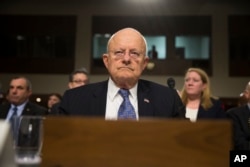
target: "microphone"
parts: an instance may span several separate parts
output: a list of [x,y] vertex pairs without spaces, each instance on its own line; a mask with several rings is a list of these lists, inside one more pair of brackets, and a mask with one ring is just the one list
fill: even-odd
[[167,84],[169,88],[174,89],[175,89],[175,80],[172,78],[168,78],[167,80]]

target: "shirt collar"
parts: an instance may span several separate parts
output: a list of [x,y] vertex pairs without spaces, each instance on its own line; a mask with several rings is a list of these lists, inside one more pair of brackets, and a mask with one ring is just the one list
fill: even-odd
[[[118,91],[121,89],[118,87],[117,87],[111,78],[109,78],[108,83],[108,95],[109,97],[113,102],[114,98],[118,95]],[[132,98],[132,99],[136,99],[137,97],[137,91],[138,83],[136,83],[136,84],[133,88],[129,89],[130,94]]]
[[29,100],[26,101],[20,105],[17,106],[13,104],[11,104],[11,109],[14,109],[16,106],[17,108],[18,113],[19,111],[23,111],[24,108],[28,101]]

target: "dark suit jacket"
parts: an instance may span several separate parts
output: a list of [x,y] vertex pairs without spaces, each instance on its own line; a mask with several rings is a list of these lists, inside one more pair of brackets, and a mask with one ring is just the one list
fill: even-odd
[[217,119],[226,118],[226,113],[220,100],[212,98],[211,99],[213,106],[207,110],[205,110],[200,104],[197,117],[197,120],[204,119]]
[[[22,111],[22,115],[45,115],[47,111],[47,109],[43,107],[33,103],[29,102],[25,105],[23,112]],[[6,119],[6,118],[8,114],[9,108],[10,110],[11,104],[9,103],[4,104],[0,105],[0,118],[2,119]]]
[[[179,96],[176,91],[165,86],[148,81],[144,80],[139,80],[138,85],[138,91],[137,95],[138,101],[138,107],[139,117],[180,117],[185,118],[185,108],[182,103]],[[62,100],[59,107],[59,111],[63,113],[71,115],[94,116],[98,116],[105,117],[106,103],[107,89],[108,81],[104,81],[102,82],[85,85],[80,87],[68,90],[65,92]]]
[[233,129],[234,129],[233,133],[234,145],[234,149],[239,150],[250,150],[249,144],[250,140],[250,131],[248,123],[248,119],[250,118],[250,111],[247,105],[245,105],[243,106],[237,107],[229,109],[227,112],[227,116],[231,119],[232,119],[233,125]]

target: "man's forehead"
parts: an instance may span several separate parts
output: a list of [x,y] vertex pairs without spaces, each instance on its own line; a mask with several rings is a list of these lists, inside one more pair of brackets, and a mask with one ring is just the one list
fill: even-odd
[[26,81],[23,79],[13,79],[10,84],[11,85],[13,85],[18,86],[18,85],[22,86],[26,86]]
[[77,73],[72,77],[77,78],[86,78],[88,76],[86,74],[82,73]]
[[123,38],[125,39],[121,38],[122,39],[117,38],[115,39],[113,39],[110,43],[109,48],[112,49],[124,49],[137,50],[138,48],[142,49],[145,48],[145,44],[142,39],[138,38]]

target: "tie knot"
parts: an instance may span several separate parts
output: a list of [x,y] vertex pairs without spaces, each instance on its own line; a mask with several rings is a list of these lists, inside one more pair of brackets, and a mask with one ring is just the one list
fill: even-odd
[[127,98],[129,95],[129,90],[124,89],[120,89],[118,92],[123,98]]
[[13,109],[14,112],[17,112],[18,108],[15,106]]

